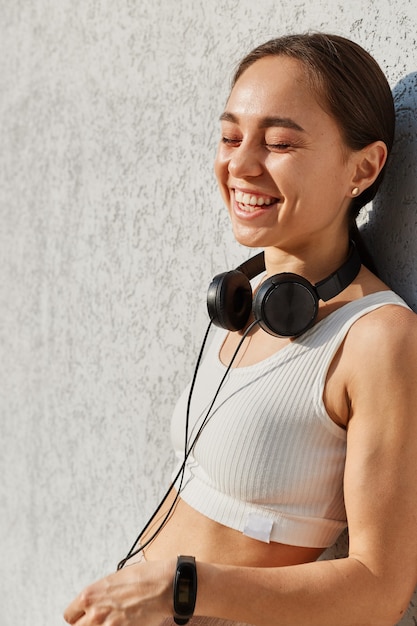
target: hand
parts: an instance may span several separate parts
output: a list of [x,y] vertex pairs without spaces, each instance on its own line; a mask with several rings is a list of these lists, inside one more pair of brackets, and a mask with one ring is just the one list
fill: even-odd
[[131,626],[139,624],[146,626],[158,626],[164,619],[172,614],[172,589],[175,561],[159,561],[157,562],[143,562],[128,566],[88,586],[73,600],[64,613],[65,620],[70,624],[78,626],[95,626],[104,625]]

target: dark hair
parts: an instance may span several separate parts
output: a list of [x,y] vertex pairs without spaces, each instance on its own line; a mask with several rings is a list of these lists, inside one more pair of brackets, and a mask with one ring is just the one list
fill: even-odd
[[[308,33],[285,36],[271,40],[257,47],[241,60],[232,79],[232,87],[246,69],[258,60],[267,56],[285,56],[297,59],[303,63],[312,87],[318,96],[322,105],[338,124],[347,146],[354,150],[359,150],[379,139],[385,143],[389,154],[393,145],[395,126],[395,112],[393,99],[390,87],[385,76],[374,58],[359,45],[341,36],[321,33]],[[350,213],[352,227],[355,228],[355,220],[361,208],[373,199],[382,181],[385,170],[385,165],[375,182],[351,202]]]

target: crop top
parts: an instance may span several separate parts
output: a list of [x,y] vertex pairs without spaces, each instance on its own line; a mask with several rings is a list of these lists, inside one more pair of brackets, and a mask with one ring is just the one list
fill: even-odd
[[[323,391],[329,366],[353,323],[368,312],[387,304],[408,305],[392,291],[382,291],[348,303],[321,320],[301,336],[293,340],[267,359],[249,366],[230,369],[197,442],[188,457],[181,489],[181,498],[196,510],[213,520],[261,541],[271,541],[298,546],[324,548],[333,544],[347,524],[343,493],[343,480],[346,451],[346,431],[329,418],[323,400]],[[210,331],[211,341],[199,369],[190,406],[189,442],[193,439],[206,415],[226,369],[218,355],[228,331],[216,328]],[[176,455],[180,464],[183,460],[186,409],[189,391],[189,385],[176,404],[171,425],[171,435]]]

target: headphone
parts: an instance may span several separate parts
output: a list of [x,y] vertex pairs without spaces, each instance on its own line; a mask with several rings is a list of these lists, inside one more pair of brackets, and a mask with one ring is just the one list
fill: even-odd
[[265,270],[264,252],[262,252],[246,261],[234,270],[216,275],[210,284],[207,295],[207,307],[210,319],[217,326],[233,331],[245,329],[252,312],[255,319],[262,329],[272,335],[283,337],[298,337],[313,325],[317,317],[319,300],[327,301],[338,295],[356,278],[361,266],[361,260],[355,244],[351,240],[348,258],[335,272],[314,285],[298,274],[285,272],[274,275],[265,280],[253,295],[250,280]]

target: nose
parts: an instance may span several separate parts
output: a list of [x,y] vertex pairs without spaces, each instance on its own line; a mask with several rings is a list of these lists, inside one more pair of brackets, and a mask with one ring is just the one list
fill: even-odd
[[235,178],[244,178],[260,176],[263,170],[260,158],[253,146],[248,145],[243,141],[240,145],[234,148],[230,157],[228,167],[229,173]]

